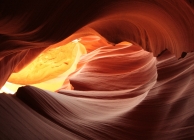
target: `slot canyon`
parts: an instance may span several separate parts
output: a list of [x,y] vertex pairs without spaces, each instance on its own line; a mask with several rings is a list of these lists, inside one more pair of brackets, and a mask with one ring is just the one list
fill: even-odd
[[19,1],[0,1],[0,105],[0,140],[124,140],[194,140],[194,24],[194,0],[65,0],[54,1],[50,0],[30,1],[17,0]]

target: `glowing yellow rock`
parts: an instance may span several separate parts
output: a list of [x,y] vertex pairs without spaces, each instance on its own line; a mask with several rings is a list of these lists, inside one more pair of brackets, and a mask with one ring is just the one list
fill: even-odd
[[[12,73],[8,80],[8,82],[24,85],[35,84],[39,83],[55,78],[60,75],[62,74],[64,75],[66,71],[70,69],[71,68],[72,73],[74,69],[74,68],[71,67],[76,67],[77,63],[78,62],[81,55],[86,54],[86,50],[84,46],[81,43],[77,42],[71,42],[65,45],[53,48],[54,47],[48,48],[44,51],[31,63],[23,69],[17,73]],[[67,74],[71,74],[69,70]]]

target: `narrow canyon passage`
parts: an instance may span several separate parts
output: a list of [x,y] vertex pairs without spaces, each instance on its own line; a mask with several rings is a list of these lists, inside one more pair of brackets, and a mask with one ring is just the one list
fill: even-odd
[[11,139],[18,140],[24,139],[57,140],[91,139],[102,140],[139,140],[143,139],[150,140],[194,140],[194,55],[194,2],[190,0],[151,0],[120,0],[92,1],[88,0],[78,1],[44,1],[13,2],[3,1],[0,7],[0,87],[2,94],[0,94],[0,139],[5,140]]

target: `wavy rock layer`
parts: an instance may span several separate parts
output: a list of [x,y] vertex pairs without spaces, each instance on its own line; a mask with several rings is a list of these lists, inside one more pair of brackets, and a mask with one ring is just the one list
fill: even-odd
[[[0,139],[47,139],[119,139],[123,140],[150,139],[165,140],[194,139],[194,98],[193,94],[194,88],[194,77],[193,73],[194,67],[194,56],[192,52],[194,48],[194,4],[192,0],[174,0],[170,1],[166,0],[122,0],[90,1],[85,1],[79,1],[54,2],[49,1],[33,2],[11,2],[4,1],[0,6],[0,70],[1,76],[0,87],[2,87],[12,73],[20,71],[28,65],[42,52],[49,46],[59,42],[64,45],[74,40],[79,38],[81,42],[89,53],[81,57],[75,72],[70,75],[64,82],[63,86],[56,92],[51,92],[30,86],[26,86],[19,88],[15,95],[0,94]],[[127,41],[132,43],[123,42],[121,41]]]

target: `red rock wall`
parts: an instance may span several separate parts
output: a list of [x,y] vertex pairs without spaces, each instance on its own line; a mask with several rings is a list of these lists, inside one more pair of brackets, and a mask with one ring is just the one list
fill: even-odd
[[[194,48],[194,2],[190,0],[123,0],[89,1],[41,1],[37,2],[15,1],[13,2],[3,1],[0,5],[0,87],[2,87],[12,72],[17,72],[28,64],[40,53],[50,45],[65,39],[63,43],[67,43],[77,38],[91,35],[96,35],[102,38],[101,42],[94,44],[88,44],[89,53],[81,58],[77,70],[66,79],[62,88],[58,90],[58,93],[46,91],[30,86],[19,88],[15,95],[0,94],[0,139],[103,139],[108,139],[135,140],[139,139],[176,140],[180,139],[185,140],[190,140],[194,139],[194,107],[193,84],[194,56],[192,52]],[[133,43],[127,45],[117,44],[123,41],[127,41]],[[70,83],[73,90],[66,90]],[[86,46],[88,42],[84,42]]]

